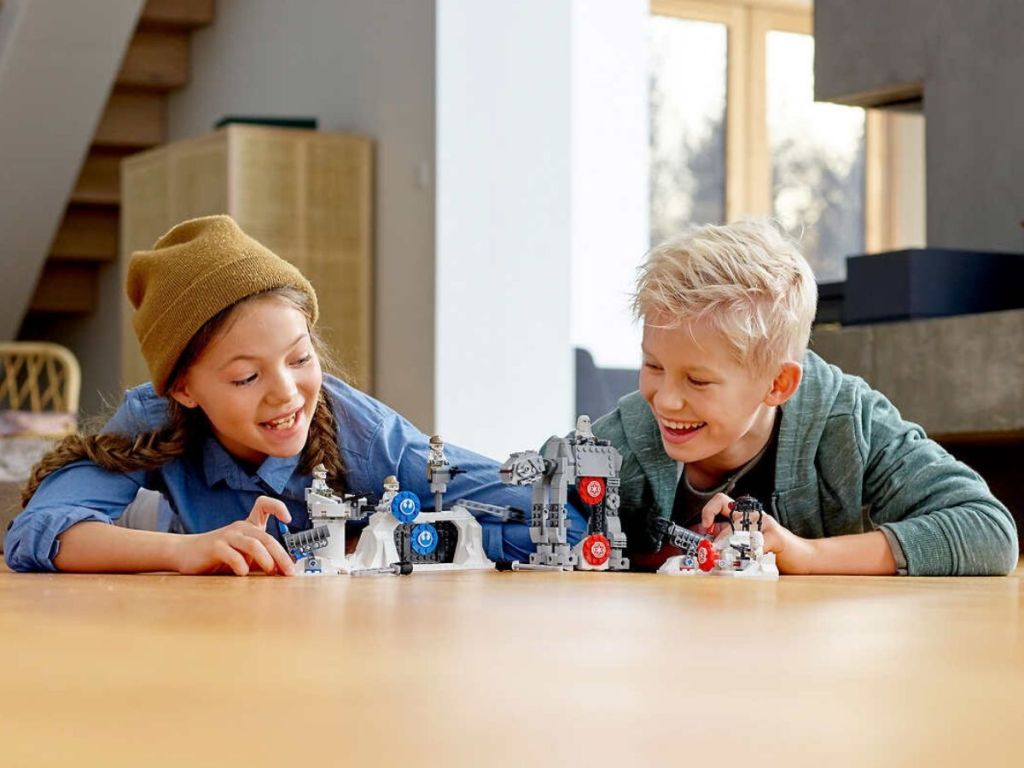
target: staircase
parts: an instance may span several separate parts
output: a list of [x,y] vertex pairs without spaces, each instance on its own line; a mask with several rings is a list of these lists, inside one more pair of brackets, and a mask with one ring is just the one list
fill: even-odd
[[86,318],[99,310],[99,277],[102,267],[116,265],[118,254],[120,194],[119,162],[127,155],[164,143],[166,136],[166,101],[170,92],[187,84],[190,76],[190,32],[213,21],[214,0],[147,0],[65,211],[22,326],[21,338],[39,338],[48,326],[65,329],[78,318]]

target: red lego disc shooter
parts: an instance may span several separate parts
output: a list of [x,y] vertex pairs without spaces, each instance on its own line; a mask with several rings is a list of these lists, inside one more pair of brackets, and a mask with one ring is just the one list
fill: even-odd
[[578,483],[578,490],[581,497],[584,502],[589,505],[595,505],[601,502],[605,495],[606,488],[604,479],[599,477],[581,477]]
[[582,547],[582,553],[587,563],[593,566],[601,566],[610,558],[610,542],[603,534],[592,534],[584,540]]
[[715,551],[710,540],[705,539],[698,544],[696,554],[698,565],[701,570],[707,572],[711,571],[714,567],[718,559],[718,552]]

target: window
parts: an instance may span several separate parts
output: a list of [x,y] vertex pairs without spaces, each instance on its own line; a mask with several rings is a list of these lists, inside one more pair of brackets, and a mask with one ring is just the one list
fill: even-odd
[[[727,49],[727,28],[724,24],[654,15],[650,22],[649,36],[650,74],[649,78],[650,130],[650,199],[652,243],[660,242],[692,222],[717,222],[725,220],[725,140]],[[700,71],[701,77],[686,76]]]
[[864,210],[864,161],[865,115],[862,109],[826,103],[815,103],[813,99],[813,38],[806,34],[772,30],[766,34],[766,115],[771,173],[771,214],[789,233],[800,241],[802,251],[821,281],[842,280],[845,272],[843,256],[864,252],[865,233]]
[[923,124],[919,115],[898,115],[813,101],[813,38],[810,0],[652,0],[649,27],[650,94],[651,234],[652,244],[692,224],[730,221],[745,216],[772,216],[799,241],[820,282],[845,279],[845,256],[923,244],[923,176],[908,187],[907,167],[919,168],[919,163],[897,163],[898,135],[911,155],[923,153]]

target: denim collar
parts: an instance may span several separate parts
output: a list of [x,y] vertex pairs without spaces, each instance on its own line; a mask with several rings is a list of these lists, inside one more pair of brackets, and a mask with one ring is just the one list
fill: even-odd
[[230,489],[263,492],[268,488],[281,495],[297,467],[301,454],[283,458],[268,456],[259,466],[254,475],[250,474],[219,442],[214,436],[210,435],[206,439],[203,449],[203,466],[206,479],[210,487],[223,480]]

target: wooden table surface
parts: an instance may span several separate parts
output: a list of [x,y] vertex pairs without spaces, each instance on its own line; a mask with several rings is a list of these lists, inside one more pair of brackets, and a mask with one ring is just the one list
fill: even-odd
[[950,579],[786,577],[775,583],[630,574],[465,572],[370,578],[312,578],[46,575],[0,573],[0,642],[4,667],[0,685],[0,766],[154,766],[314,765],[417,766],[739,765],[844,766],[1024,765],[1024,618],[1021,566],[1012,577]]

